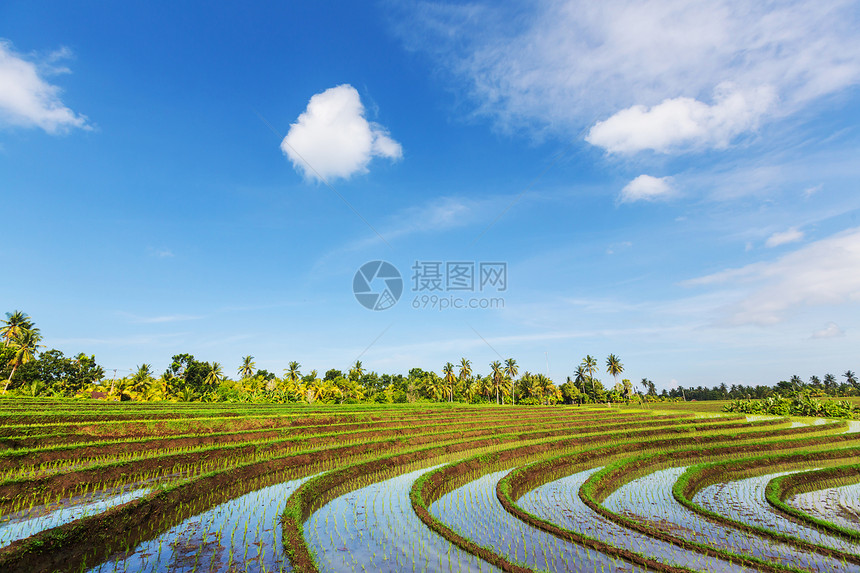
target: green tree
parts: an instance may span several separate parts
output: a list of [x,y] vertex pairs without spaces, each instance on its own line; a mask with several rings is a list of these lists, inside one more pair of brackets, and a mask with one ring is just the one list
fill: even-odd
[[511,385],[511,395],[512,403],[515,404],[516,402],[515,387],[515,379],[518,373],[518,366],[516,362],[513,358],[508,358],[505,362],[505,366],[504,371],[506,376],[510,379]]
[[827,393],[833,393],[838,385],[836,377],[831,373],[827,373],[823,379],[823,384]]
[[285,378],[294,384],[298,382],[302,377],[300,370],[301,366],[297,361],[290,361],[288,369],[285,369]]
[[0,336],[4,340],[4,345],[8,345],[15,336],[19,336],[23,331],[30,330],[34,327],[31,317],[21,311],[18,310],[5,313],[7,319],[0,321],[3,325],[0,329]]
[[[197,397],[202,396],[208,388],[209,382],[209,375],[212,368],[210,364],[206,362],[196,360],[194,356],[190,354],[179,354],[172,357],[172,362],[167,371],[171,378],[177,378],[174,382],[179,388],[177,395]],[[189,391],[184,392],[185,388]]]
[[459,369],[459,376],[462,381],[467,382],[471,379],[472,373],[471,363],[467,358],[463,357],[460,362]]
[[449,401],[453,403],[453,396],[454,386],[457,380],[454,371],[454,366],[451,362],[447,362],[443,368],[443,380],[445,385],[444,387],[449,397]]
[[145,395],[149,390],[150,385],[154,382],[153,377],[153,372],[150,364],[145,363],[137,367],[137,371],[133,375],[131,381],[131,390],[141,395]]
[[582,365],[584,371],[592,385],[592,391],[595,392],[594,379],[594,375],[597,370],[597,360],[593,357],[591,355],[587,355],[583,360]]
[[242,363],[237,372],[241,378],[253,378],[256,368],[254,361],[253,362],[254,357],[249,355],[242,358]]
[[614,377],[617,385],[617,376],[623,372],[624,368],[618,357],[611,353],[607,358],[606,362],[607,372]]
[[357,382],[363,375],[365,371],[362,364],[361,360],[356,360],[349,372],[349,378]]
[[495,392],[496,398],[496,403],[500,405],[500,391],[504,377],[503,369],[501,363],[498,361],[494,361],[490,364],[492,385]]
[[39,329],[31,326],[30,328],[20,330],[17,334],[13,335],[6,344],[12,349],[12,357],[9,363],[13,367],[8,379],[4,387],[3,394],[6,394],[17,369],[33,360],[40,346],[41,335]]

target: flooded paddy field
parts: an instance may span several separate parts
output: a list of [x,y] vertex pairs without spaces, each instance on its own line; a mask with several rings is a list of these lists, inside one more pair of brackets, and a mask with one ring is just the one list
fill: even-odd
[[[855,464],[851,448],[860,447],[859,425],[833,421],[717,415],[695,411],[569,406],[337,406],[217,404],[115,404],[43,401],[17,405],[0,418],[0,570],[8,572],[65,571],[97,573],[143,571],[151,573],[325,571],[331,572],[468,571],[612,571],[860,571],[860,543],[788,518],[768,505],[763,489],[778,474],[820,467],[812,462],[799,469],[762,471],[736,479],[718,479],[697,489],[692,499],[705,509],[701,513],[678,501],[672,489],[688,468],[707,461],[713,448],[731,448],[720,459],[744,459],[756,452],[839,451]],[[787,497],[786,503],[821,519],[858,530],[860,485],[851,482]],[[604,469],[647,455],[671,456],[683,450],[678,461],[598,483]]]

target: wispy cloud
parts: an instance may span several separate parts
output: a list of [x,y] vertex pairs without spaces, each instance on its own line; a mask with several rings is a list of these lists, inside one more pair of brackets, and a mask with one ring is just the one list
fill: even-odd
[[[855,4],[849,0],[801,1],[782,3],[750,3],[737,0],[717,0],[703,4],[663,0],[644,3],[632,0],[609,0],[595,3],[584,0],[562,0],[509,5],[486,2],[463,4],[424,2],[407,8],[399,27],[406,45],[431,54],[462,85],[466,85],[478,113],[492,116],[501,126],[576,130],[636,105],[651,108],[669,100],[670,104],[658,110],[676,118],[681,112],[693,113],[696,129],[709,128],[713,133],[666,137],[660,142],[645,142],[646,147],[676,144],[689,137],[720,145],[737,132],[752,128],[764,112],[774,117],[800,109],[812,100],[856,84],[860,76],[860,39]],[[714,104],[702,103],[729,80],[736,90],[727,99],[715,98]]]
[[[404,208],[390,216],[380,229],[380,235],[388,242],[394,244],[398,240],[404,240],[413,235],[440,233],[459,228],[465,228],[478,222],[487,220],[503,209],[511,197],[502,195],[476,199],[464,197],[443,196],[434,198],[424,203]],[[314,268],[315,273],[333,259],[344,254],[358,252],[379,244],[380,239],[375,236],[352,241],[323,255],[317,262]]]
[[813,339],[822,339],[844,337],[846,333],[834,322],[830,322],[822,329],[814,331],[811,337]]
[[129,322],[141,324],[153,324],[200,320],[206,317],[202,315],[175,314],[171,315],[145,316],[141,316],[125,312],[119,312],[118,314],[128,319]]
[[172,258],[175,256],[171,249],[165,248],[157,248],[149,247],[146,252],[151,256],[157,258]]
[[795,228],[791,228],[786,231],[773,233],[767,240],[765,244],[766,247],[771,248],[794,242],[797,242],[803,239],[804,233]]
[[57,133],[72,128],[90,129],[86,117],[76,113],[64,105],[60,98],[60,88],[48,82],[44,76],[70,72],[67,68],[59,66],[58,62],[69,57],[71,53],[66,49],[56,51],[40,62],[35,62],[14,51],[10,42],[0,39],[0,125],[27,127],[38,127],[49,133]]
[[731,269],[683,282],[686,287],[724,285],[732,289],[742,289],[743,293],[738,301],[723,309],[725,323],[731,325],[751,324],[766,325],[781,322],[789,312],[808,306],[837,305],[860,302],[860,228],[854,228],[809,244],[772,262],[759,262],[735,269]]

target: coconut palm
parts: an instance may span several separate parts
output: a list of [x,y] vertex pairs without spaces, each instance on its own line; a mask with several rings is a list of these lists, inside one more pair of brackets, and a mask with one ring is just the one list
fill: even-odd
[[498,361],[494,361],[490,364],[491,372],[492,386],[495,391],[496,395],[496,403],[500,405],[499,397],[499,393],[502,382],[504,378],[504,375],[501,363]]
[[145,393],[152,381],[152,373],[151,365],[145,363],[137,367],[137,372],[132,377],[131,384],[132,390],[143,395]]
[[210,368],[204,380],[205,383],[211,387],[217,386],[220,382],[224,379],[223,368],[221,364],[217,362],[213,362],[209,364]]
[[579,386],[583,394],[587,393],[586,392],[585,384],[589,377],[585,369],[585,366],[581,364],[576,368],[574,378],[574,383]]
[[450,399],[449,401],[453,402],[453,393],[454,385],[457,379],[454,372],[454,366],[451,362],[447,362],[443,368],[443,379],[445,383],[445,388],[449,395]]
[[858,385],[858,380],[856,375],[852,370],[847,370],[842,376],[846,378],[846,382],[852,386],[857,387]]
[[13,351],[13,355],[9,362],[12,366],[12,370],[4,387],[3,394],[5,394],[17,369],[21,366],[28,363],[35,358],[35,355],[40,345],[41,336],[39,328],[31,327],[22,330],[11,338],[7,344]]
[[541,402],[546,401],[546,404],[549,404],[549,398],[555,391],[555,387],[552,381],[546,376],[542,374],[537,374],[535,377],[535,383],[537,386],[540,396]]
[[288,369],[284,369],[286,377],[285,378],[291,382],[291,383],[295,384],[302,378],[300,370],[301,365],[295,361],[290,361]]
[[515,394],[515,384],[514,380],[518,373],[518,367],[516,361],[512,358],[508,358],[505,362],[505,366],[504,371],[506,375],[510,379],[511,383],[511,391],[512,403],[516,403]]
[[617,385],[617,376],[623,372],[624,368],[618,357],[611,353],[607,358],[606,362],[607,372],[614,377]]
[[23,312],[17,310],[10,313],[6,313],[6,320],[0,321],[4,325],[0,330],[0,335],[3,339],[4,345],[8,345],[11,341],[13,337],[20,335],[23,331],[33,329],[33,324],[31,318]]
[[360,360],[356,360],[354,364],[351,368],[349,372],[349,377],[357,381],[361,378],[365,371],[362,364]]
[[424,388],[430,398],[434,400],[438,400],[440,396],[445,393],[445,389],[443,385],[443,380],[431,371],[425,379],[425,383]]
[[472,374],[471,362],[467,358],[463,357],[460,362],[459,369],[459,376],[462,381],[467,381],[471,378]]
[[594,392],[595,388],[594,381],[594,375],[597,369],[597,360],[593,357],[591,355],[587,355],[583,360],[582,365],[585,373],[588,377],[592,384],[592,391]]
[[254,357],[249,355],[242,358],[242,364],[237,372],[242,379],[253,377],[256,369],[256,365],[253,361]]

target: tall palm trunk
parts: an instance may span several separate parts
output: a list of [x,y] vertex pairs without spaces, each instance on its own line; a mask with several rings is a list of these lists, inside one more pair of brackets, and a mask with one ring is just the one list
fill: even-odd
[[7,393],[8,386],[9,386],[14,375],[18,367],[17,363],[13,368],[7,381],[4,387],[3,394]]

